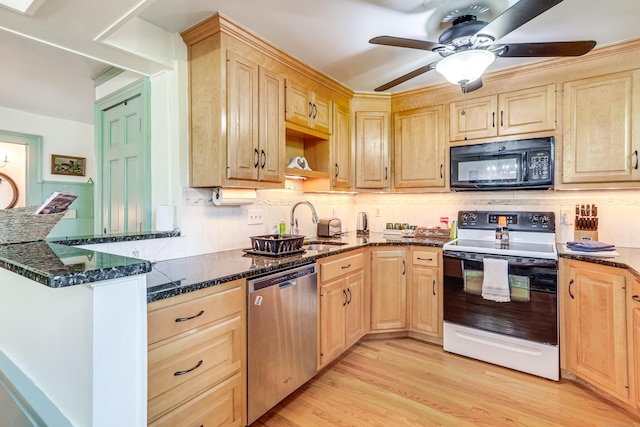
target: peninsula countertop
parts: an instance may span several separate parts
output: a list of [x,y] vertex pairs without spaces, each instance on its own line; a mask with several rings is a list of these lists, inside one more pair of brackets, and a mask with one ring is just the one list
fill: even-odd
[[147,273],[151,271],[151,262],[143,259],[132,258],[75,247],[75,245],[140,240],[154,238],[174,237],[180,232],[168,232],[154,233],[138,233],[90,236],[68,239],[53,239],[46,241],[4,244],[0,246],[0,267],[25,277],[49,287],[58,288],[83,284]]

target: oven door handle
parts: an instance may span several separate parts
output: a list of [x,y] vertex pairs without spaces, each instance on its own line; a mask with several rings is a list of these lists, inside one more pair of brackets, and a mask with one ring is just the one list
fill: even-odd
[[502,259],[507,260],[510,267],[520,267],[524,268],[533,267],[557,267],[557,261],[552,259],[535,259],[531,262],[523,261],[517,261],[517,257],[502,256],[491,254],[483,254],[479,257],[470,257],[464,252],[456,252],[452,253],[445,253],[444,256],[459,260],[482,263],[484,258]]

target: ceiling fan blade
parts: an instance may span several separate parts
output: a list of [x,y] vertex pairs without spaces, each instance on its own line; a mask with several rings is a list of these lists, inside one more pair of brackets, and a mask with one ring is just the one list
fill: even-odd
[[421,67],[413,71],[395,79],[373,90],[377,92],[385,91],[402,83],[411,79],[427,72],[435,68],[435,63],[434,63]]
[[462,84],[461,87],[463,93],[468,93],[476,90],[479,89],[483,86],[483,82],[481,77],[470,83]]
[[551,42],[529,43],[521,43],[497,45],[492,46],[490,50],[495,51],[497,57],[554,57],[579,56],[587,53],[595,47],[596,41],[572,41],[570,42]]
[[424,50],[431,50],[438,47],[443,46],[438,43],[427,41],[403,38],[391,36],[379,36],[369,40],[369,43],[374,44],[392,46],[410,48]]
[[505,11],[476,33],[475,36],[491,36],[493,40],[497,40],[541,14],[547,10],[562,2],[562,0],[520,0]]

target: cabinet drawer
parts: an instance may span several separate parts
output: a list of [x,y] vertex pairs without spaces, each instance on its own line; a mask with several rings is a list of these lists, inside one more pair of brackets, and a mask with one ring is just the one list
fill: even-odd
[[243,398],[242,377],[239,373],[208,390],[161,418],[149,424],[150,427],[174,427],[179,425],[184,426],[243,426]]
[[414,250],[412,257],[412,264],[417,265],[433,267],[439,267],[439,252],[435,251]]
[[150,303],[148,307],[148,343],[151,344],[176,335],[191,329],[219,320],[242,310],[242,306],[245,302],[245,296],[241,286],[221,291],[214,287],[186,294],[192,298],[179,303],[158,309],[154,309],[156,303]]
[[362,253],[346,256],[330,261],[320,263],[320,281],[325,282],[363,268],[364,264],[364,254]]
[[200,331],[162,345],[150,347],[148,355],[148,416],[150,420],[169,411],[192,398],[217,382],[240,371],[242,360],[243,338],[241,313]]

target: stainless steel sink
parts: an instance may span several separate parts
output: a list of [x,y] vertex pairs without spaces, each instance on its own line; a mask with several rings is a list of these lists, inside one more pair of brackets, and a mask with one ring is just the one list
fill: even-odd
[[349,244],[344,242],[326,241],[314,240],[303,243],[303,248],[308,250],[323,251],[327,251],[335,248],[341,246]]

